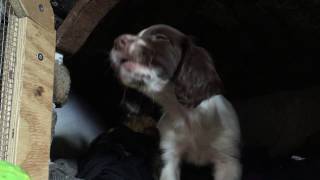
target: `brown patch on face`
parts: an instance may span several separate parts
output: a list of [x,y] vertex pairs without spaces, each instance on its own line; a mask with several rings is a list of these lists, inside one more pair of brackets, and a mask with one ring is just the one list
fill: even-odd
[[152,48],[157,50],[153,64],[162,66],[166,70],[166,74],[171,78],[175,86],[175,93],[177,98],[180,103],[187,107],[195,107],[201,103],[204,100],[215,94],[220,94],[222,91],[222,82],[214,67],[213,61],[206,50],[193,44],[189,37],[173,28],[165,25],[156,25],[149,28],[143,33],[142,37],[158,36],[165,42],[148,42],[151,44]]
[[[150,27],[144,31],[141,37],[148,44],[147,48],[152,50],[147,50],[142,54],[146,55],[143,57],[151,57],[149,58],[144,58],[144,64],[151,66],[160,70],[160,76],[164,79],[170,79],[174,74],[182,56],[184,43],[188,37],[182,33],[173,28],[169,26],[163,25],[156,25]],[[153,52],[150,56],[149,52]]]

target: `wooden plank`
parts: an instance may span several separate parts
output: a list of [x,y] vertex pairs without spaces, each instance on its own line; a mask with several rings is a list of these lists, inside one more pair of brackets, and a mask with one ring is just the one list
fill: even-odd
[[77,2],[68,15],[62,24],[57,31],[57,48],[62,51],[66,53],[73,54],[77,52],[82,46],[85,42],[91,33],[98,24],[103,17],[121,0],[78,0]]
[[51,6],[51,4],[49,0],[10,0],[10,2],[14,9],[17,16],[21,18],[22,17],[28,17],[48,30],[54,30],[54,21],[53,10]]
[[[20,41],[18,42],[17,63],[16,65],[15,80],[16,81],[13,100],[15,103],[13,106],[14,116],[17,120],[15,133],[13,133],[15,142],[14,163],[19,165],[30,174],[33,180],[43,180],[48,179],[48,167],[51,138],[52,99],[53,91],[53,83],[55,44],[55,33],[47,30],[42,27],[28,18],[21,18],[19,21],[19,33]],[[39,60],[38,56],[40,52],[43,56],[43,60]]]

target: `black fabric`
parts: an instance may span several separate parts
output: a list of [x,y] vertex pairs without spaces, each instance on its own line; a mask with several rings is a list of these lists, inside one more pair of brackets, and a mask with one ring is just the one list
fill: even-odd
[[[316,153],[304,152],[306,151],[302,149],[290,155],[279,157],[268,157],[267,152],[261,149],[246,149],[246,153],[242,153],[243,159],[242,158],[243,170],[243,180],[313,180],[320,179],[319,170],[320,172],[320,156]],[[294,155],[302,159],[298,160],[291,157]]]
[[[152,180],[152,157],[154,157],[158,147],[158,140],[138,133],[135,133],[124,127],[121,127],[108,134],[102,134],[93,142],[88,152],[79,160],[78,177],[88,180]],[[243,157],[242,161],[243,167],[243,175],[242,180],[308,180],[319,179],[320,163],[320,157],[316,154],[311,153],[297,152],[297,155],[306,158],[302,160],[292,160],[289,156],[281,158],[269,158],[263,150],[256,149],[252,151],[246,150],[247,153],[243,153]],[[181,180],[212,180],[212,166],[201,167],[197,167],[190,164],[183,163],[181,169]]]
[[[300,161],[291,159],[290,157],[278,159],[272,159],[260,157],[250,157],[250,159],[245,159],[243,163],[243,175],[241,180],[316,180],[320,179],[320,174],[319,176],[320,168],[320,156],[302,156],[306,159]],[[191,164],[183,164],[181,171],[181,180],[214,180],[212,177],[212,166],[198,167]]]
[[151,164],[152,154],[157,147],[156,140],[148,136],[133,132],[125,127],[121,127],[108,134],[104,133],[94,140],[89,150],[79,162],[78,174],[77,177],[86,179],[87,180],[152,180],[152,168]]

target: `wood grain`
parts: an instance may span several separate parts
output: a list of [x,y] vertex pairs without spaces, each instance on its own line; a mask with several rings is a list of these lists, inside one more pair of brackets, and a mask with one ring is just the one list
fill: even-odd
[[77,52],[82,46],[85,42],[91,33],[98,24],[103,17],[121,0],[78,0],[62,24],[57,31],[57,48],[62,51],[66,53],[73,54]]
[[[19,34],[20,40],[18,44],[18,51],[17,55],[19,60],[16,65],[15,81],[16,81],[13,101],[16,104],[12,107],[15,115],[12,117],[17,119],[14,136],[15,146],[14,163],[19,165],[30,174],[33,180],[43,180],[48,179],[48,167],[51,138],[52,99],[53,91],[53,82],[55,43],[55,33],[47,30],[42,27],[28,18],[21,18],[19,21]],[[37,57],[39,53],[43,54],[44,59],[41,62]]]
[[10,0],[11,5],[12,5],[17,16],[21,18],[24,17],[28,17],[48,30],[54,30],[54,20],[53,11],[49,0]]

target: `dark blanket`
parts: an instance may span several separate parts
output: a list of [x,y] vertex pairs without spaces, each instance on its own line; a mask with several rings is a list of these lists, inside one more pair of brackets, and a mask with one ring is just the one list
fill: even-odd
[[115,129],[112,133],[104,133],[94,140],[89,150],[79,162],[78,174],[77,177],[86,179],[87,180],[152,180],[152,167],[151,163],[152,154],[156,148],[156,143],[157,141],[147,136],[137,133],[135,133],[124,127]]
[[[94,140],[88,152],[79,160],[78,177],[88,180],[152,180],[154,172],[152,162],[158,147],[158,140],[132,131],[125,127],[116,128],[112,133],[104,133]],[[313,180],[320,179],[320,157],[317,153],[307,153],[301,152],[296,154],[304,158],[302,159],[294,159],[289,156],[280,158],[268,158],[268,154],[261,150],[256,149],[252,151],[246,149],[243,153],[243,157],[242,161],[243,167],[243,176],[242,180]],[[211,166],[203,167],[196,167],[192,165],[183,163],[182,165],[181,180],[214,180],[211,176],[212,171]]]

